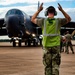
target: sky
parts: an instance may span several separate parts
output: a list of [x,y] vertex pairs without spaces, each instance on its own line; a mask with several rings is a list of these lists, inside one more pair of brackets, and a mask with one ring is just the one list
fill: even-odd
[[43,1],[43,9],[41,13],[38,15],[41,17],[45,17],[44,14],[46,8],[50,6],[54,6],[55,7],[57,12],[57,16],[56,17],[64,18],[62,17],[64,17],[60,11],[58,9],[58,3],[60,3],[60,4],[65,11],[66,12],[69,14],[72,20],[71,21],[75,22],[75,0],[6,0],[0,0],[0,18],[4,18],[5,15],[7,11],[13,8],[15,8],[19,9],[23,11],[27,14],[32,16],[37,10],[38,8],[38,1],[39,1],[40,5]]

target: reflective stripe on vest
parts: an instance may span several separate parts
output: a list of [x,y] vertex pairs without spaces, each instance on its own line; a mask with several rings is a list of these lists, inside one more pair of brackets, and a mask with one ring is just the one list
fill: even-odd
[[43,36],[59,36],[61,35],[57,33],[58,27],[58,20],[56,18],[56,27],[55,34],[46,34],[46,24],[47,18],[45,18],[44,23],[44,31]]

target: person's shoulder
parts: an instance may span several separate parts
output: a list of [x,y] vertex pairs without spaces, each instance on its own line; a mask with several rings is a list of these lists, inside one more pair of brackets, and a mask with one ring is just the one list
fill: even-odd
[[66,18],[56,18],[61,21],[66,20]]
[[60,20],[62,18],[56,18],[54,19]]
[[62,19],[60,18],[55,18],[55,20],[60,21]]
[[35,20],[38,22],[40,22],[44,21],[44,18],[39,17]]
[[67,37],[67,34],[63,35],[66,37]]
[[38,19],[42,20],[45,18],[43,17],[37,17],[37,20],[40,20]]

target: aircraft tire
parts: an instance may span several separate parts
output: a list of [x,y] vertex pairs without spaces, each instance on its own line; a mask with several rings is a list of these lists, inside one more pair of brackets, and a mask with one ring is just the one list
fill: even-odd
[[42,39],[40,39],[40,45],[42,45]]
[[14,39],[13,42],[13,47],[16,47],[16,43]]
[[28,46],[31,46],[31,43],[29,39],[28,42]]
[[19,40],[18,46],[21,47],[21,40]]
[[36,42],[34,38],[33,42],[33,46],[36,46]]

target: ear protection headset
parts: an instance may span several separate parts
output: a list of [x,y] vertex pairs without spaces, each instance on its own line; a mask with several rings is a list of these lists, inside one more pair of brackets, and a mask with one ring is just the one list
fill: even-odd
[[45,12],[45,16],[48,16],[49,11],[50,13],[54,13],[55,17],[57,14],[57,12],[53,6],[48,6],[50,7],[46,8]]

